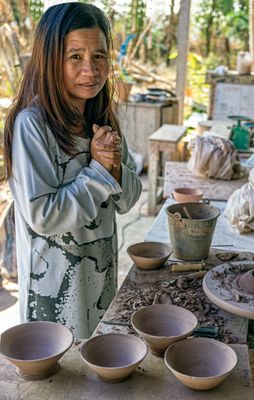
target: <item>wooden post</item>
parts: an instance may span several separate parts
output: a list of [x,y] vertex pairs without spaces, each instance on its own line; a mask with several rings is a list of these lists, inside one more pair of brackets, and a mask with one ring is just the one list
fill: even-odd
[[249,50],[252,54],[253,56],[254,52],[254,0],[249,0]]
[[187,61],[188,53],[188,41],[190,18],[190,12],[191,0],[181,0],[178,25],[177,36],[178,54],[176,68],[177,68],[176,75],[176,92],[178,97],[180,97],[179,108],[179,119],[178,123],[182,125],[183,118],[184,100],[186,80]]

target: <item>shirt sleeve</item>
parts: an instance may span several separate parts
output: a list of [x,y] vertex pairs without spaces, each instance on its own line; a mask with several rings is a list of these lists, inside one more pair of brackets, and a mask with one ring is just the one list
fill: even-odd
[[122,135],[122,152],[123,154],[121,168],[122,166],[122,173],[121,182],[122,192],[117,195],[113,195],[113,199],[115,203],[116,210],[119,214],[123,214],[127,212],[132,208],[139,198],[142,190],[142,185],[139,177],[136,172],[136,165],[132,157],[128,151],[127,142],[126,144],[126,139]]
[[108,200],[111,195],[117,195],[121,193],[122,189],[116,180],[96,160],[91,160],[90,164],[81,169],[75,178],[66,184],[61,184],[57,175],[53,149],[57,142],[49,143],[55,138],[47,136],[45,123],[33,112],[23,111],[17,117],[15,121],[12,155],[13,159],[13,176],[9,181],[11,190],[17,207],[30,227],[39,234],[49,236],[55,234],[62,234],[77,229],[94,220],[98,214],[102,203]]

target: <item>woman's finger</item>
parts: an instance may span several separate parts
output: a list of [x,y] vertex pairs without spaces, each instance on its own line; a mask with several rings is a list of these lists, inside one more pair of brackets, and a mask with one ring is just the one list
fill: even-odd
[[113,151],[109,151],[101,150],[103,151],[98,151],[98,154],[104,158],[110,160],[118,159],[116,160],[118,160],[122,158],[122,153],[120,151],[116,151],[112,152]]
[[92,129],[93,129],[94,135],[96,138],[97,139],[101,138],[102,136],[108,132],[111,132],[112,130],[112,128],[111,127],[106,125],[104,126],[100,126],[96,124],[93,124]]

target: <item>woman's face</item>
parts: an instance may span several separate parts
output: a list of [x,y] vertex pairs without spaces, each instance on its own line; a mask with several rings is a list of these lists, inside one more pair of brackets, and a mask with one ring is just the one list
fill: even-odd
[[97,27],[89,29],[79,29],[72,31],[66,35],[64,46],[64,64],[63,68],[64,78],[64,84],[65,88],[69,94],[72,103],[83,113],[85,108],[86,100],[95,97],[102,89],[107,79],[110,70],[109,57],[105,36],[101,30]]

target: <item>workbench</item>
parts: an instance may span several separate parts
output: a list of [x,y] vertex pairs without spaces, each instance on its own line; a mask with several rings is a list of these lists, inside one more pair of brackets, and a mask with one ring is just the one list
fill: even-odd
[[[214,247],[221,248],[225,250],[238,251],[254,251],[254,232],[240,234],[233,228],[228,219],[224,215],[224,210],[226,205],[226,201],[217,201],[215,200],[210,202],[211,205],[217,207],[220,211],[220,216],[218,217],[213,237],[211,246]],[[163,205],[159,213],[154,222],[148,231],[146,237],[146,241],[155,241],[167,243],[170,243],[170,239],[168,225],[168,219],[165,209],[170,205],[175,204],[174,199],[168,198]]]
[[230,195],[236,190],[242,187],[246,183],[248,182],[248,174],[238,179],[234,179],[226,181],[225,180],[213,179],[197,175],[192,172],[188,169],[188,163],[186,162],[167,161],[165,165],[165,177],[164,182],[163,197],[166,198],[172,195],[174,189],[184,187],[197,188],[203,191],[203,197],[207,199],[227,201]]
[[82,361],[80,357],[78,345],[74,345],[63,357],[60,361],[60,370],[52,377],[42,381],[33,382],[25,381],[18,377],[13,366],[7,363],[0,362],[0,396],[1,400],[148,400],[152,399],[161,400],[253,400],[252,390],[250,384],[250,377],[248,367],[246,364],[247,354],[247,345],[236,345],[232,346],[236,352],[238,357],[238,365],[235,370],[231,375],[221,386],[216,389],[205,392],[198,392],[186,388],[178,382],[164,365],[164,360],[149,353],[139,367],[132,375],[129,379],[124,382],[115,384],[107,383],[102,382]]
[[[228,313],[211,304],[204,294],[199,298],[211,307],[207,315],[200,313],[199,320],[204,327],[212,316],[214,324],[220,326],[220,340],[228,342],[236,352],[238,357],[238,363],[236,368],[228,378],[218,387],[209,391],[195,391],[187,388],[180,383],[165,366],[163,358],[159,358],[148,352],[147,356],[130,378],[124,382],[116,384],[103,383],[82,361],[79,352],[80,342],[76,342],[60,361],[60,369],[55,375],[43,381],[33,382],[25,381],[16,375],[15,367],[5,360],[0,358],[0,400],[64,400],[120,400],[148,400],[153,399],[166,400],[253,400],[254,394],[248,356],[247,340],[248,320]],[[154,294],[181,273],[173,273],[170,266],[174,260],[171,256],[166,264],[158,270],[144,271],[132,266],[125,280],[97,328],[94,335],[112,332],[135,334],[129,322],[132,312],[142,306],[147,300],[146,293]],[[212,267],[221,263],[218,255],[226,252],[240,250],[235,260],[253,260],[254,255],[249,251],[252,247],[245,237],[236,239],[237,234],[232,231],[230,238],[221,240],[219,235],[223,234],[223,227],[224,221],[222,213],[215,231],[215,241],[222,240],[218,243],[218,248],[211,248],[209,257],[206,261],[207,266]],[[175,200],[168,199],[147,235],[146,240],[169,241],[165,207]],[[216,201],[213,205],[217,205]]]

